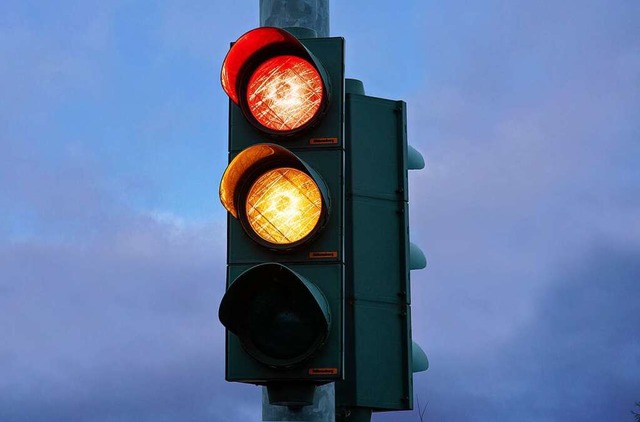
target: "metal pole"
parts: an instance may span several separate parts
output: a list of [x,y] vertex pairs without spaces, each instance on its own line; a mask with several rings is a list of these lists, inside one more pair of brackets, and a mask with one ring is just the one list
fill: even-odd
[[270,405],[267,392],[267,388],[263,386],[262,399],[262,421],[286,421],[335,422],[335,394],[334,383],[330,383],[315,388],[313,404],[309,406],[302,407],[298,409],[291,409],[285,406]]
[[[282,28],[301,28],[313,31],[317,37],[329,37],[329,0],[260,0],[260,26],[268,26]],[[314,397],[312,405],[294,409],[284,406],[270,405],[266,387],[263,387],[262,400],[262,421],[302,421],[325,422],[335,422],[335,391],[334,384],[330,383],[315,388]],[[299,31],[300,35],[307,31]]]
[[293,27],[310,29],[315,31],[318,37],[329,37],[329,0],[260,0],[260,26],[269,26],[281,28]]

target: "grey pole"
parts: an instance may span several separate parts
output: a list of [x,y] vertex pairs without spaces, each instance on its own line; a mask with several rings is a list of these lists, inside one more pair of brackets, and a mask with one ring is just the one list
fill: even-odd
[[[302,28],[313,31],[317,37],[329,37],[329,0],[260,0],[260,26],[268,26],[282,28]],[[330,383],[315,388],[313,404],[297,409],[291,409],[285,406],[270,405],[266,387],[263,387],[262,396],[262,421],[292,421],[335,422],[335,391],[334,384]],[[303,30],[298,33],[305,33]]]
[[298,409],[291,409],[285,406],[270,405],[268,397],[267,388],[263,386],[262,393],[262,421],[288,421],[335,422],[335,394],[334,383],[329,383],[315,388],[313,403],[312,405],[303,407]]
[[293,27],[310,29],[315,31],[318,37],[329,37],[329,0],[260,0],[260,26],[269,26],[281,28]]

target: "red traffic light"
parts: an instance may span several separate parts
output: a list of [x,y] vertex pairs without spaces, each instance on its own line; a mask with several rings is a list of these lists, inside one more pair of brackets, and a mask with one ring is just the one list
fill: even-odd
[[246,90],[246,94],[249,110],[258,123],[270,129],[277,131],[288,131],[297,129],[307,124],[319,111],[323,97],[324,89],[320,74],[310,63],[299,57],[286,55],[274,57],[264,62],[254,71],[249,80]]
[[326,108],[329,84],[322,68],[307,49],[291,34],[281,29],[265,27],[252,30],[240,37],[233,45],[226,57],[222,67],[221,78],[222,87],[232,101],[239,105],[248,121],[261,131],[275,135],[286,135],[299,132],[312,125]]

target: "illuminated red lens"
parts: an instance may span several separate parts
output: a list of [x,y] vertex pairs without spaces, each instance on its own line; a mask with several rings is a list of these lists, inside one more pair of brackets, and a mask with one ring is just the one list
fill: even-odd
[[247,86],[247,102],[250,112],[261,125],[272,130],[285,132],[297,129],[308,123],[318,112],[322,103],[324,86],[320,75],[313,65],[298,56],[276,56],[261,64],[252,75]]

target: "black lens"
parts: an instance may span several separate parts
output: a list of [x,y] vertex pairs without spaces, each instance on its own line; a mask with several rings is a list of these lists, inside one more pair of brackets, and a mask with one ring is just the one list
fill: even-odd
[[274,359],[292,359],[307,353],[316,343],[318,334],[322,332],[321,325],[317,312],[313,312],[314,304],[309,302],[309,295],[300,295],[297,289],[283,278],[274,278],[264,285],[260,292],[254,296],[249,317],[251,320],[249,338],[254,347],[263,354]]
[[229,331],[237,336],[246,352],[258,361],[275,368],[283,368],[299,365],[315,353],[324,343],[328,337],[331,317],[326,299],[320,289],[296,272],[280,264],[274,263],[265,263],[250,268],[238,276],[229,287],[221,303],[219,315],[221,321]]

